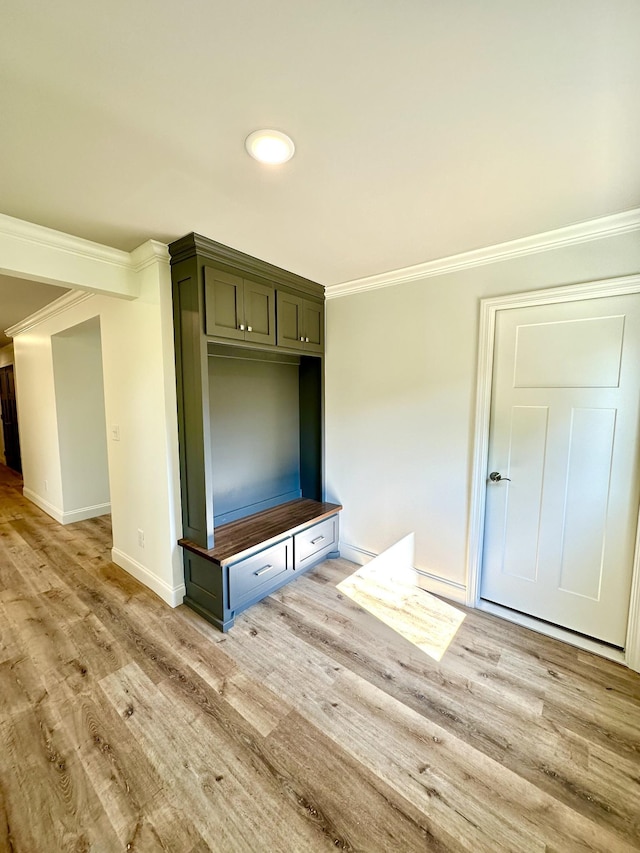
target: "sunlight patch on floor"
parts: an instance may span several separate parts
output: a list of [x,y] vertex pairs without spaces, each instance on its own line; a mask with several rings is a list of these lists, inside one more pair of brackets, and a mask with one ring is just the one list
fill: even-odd
[[463,612],[418,587],[415,582],[415,572],[410,575],[405,571],[394,572],[393,566],[387,561],[379,565],[375,559],[338,584],[337,589],[435,660],[440,662],[466,616]]

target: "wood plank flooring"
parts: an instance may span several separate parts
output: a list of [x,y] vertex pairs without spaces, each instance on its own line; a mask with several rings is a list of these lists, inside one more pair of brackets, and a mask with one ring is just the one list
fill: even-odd
[[617,665],[478,612],[469,611],[439,663],[341,593],[336,587],[357,568],[344,560],[328,561],[240,616],[225,636],[183,606],[173,610],[108,560],[111,546],[108,517],[61,527],[21,496],[21,479],[0,466],[0,852],[29,853],[68,851],[170,851],[174,853],[290,851],[516,851],[640,851],[640,676]]

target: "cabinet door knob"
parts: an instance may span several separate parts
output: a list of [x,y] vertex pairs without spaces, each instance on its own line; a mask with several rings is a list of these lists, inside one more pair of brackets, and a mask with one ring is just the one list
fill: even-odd
[[250,326],[247,326],[247,330],[248,332],[252,332],[252,326],[248,325]]
[[245,330],[245,328],[244,324],[240,324],[239,327],[240,330],[243,331]]
[[304,342],[304,336],[301,336],[300,339],[301,342]]
[[305,342],[309,342],[309,338],[307,336],[305,339]]

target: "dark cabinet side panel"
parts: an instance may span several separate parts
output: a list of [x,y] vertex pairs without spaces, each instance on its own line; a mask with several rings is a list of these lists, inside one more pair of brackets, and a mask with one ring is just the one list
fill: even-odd
[[319,501],[323,500],[322,489],[322,444],[323,394],[322,381],[323,359],[311,356],[302,356],[299,371],[300,455],[300,484],[303,497]]
[[209,400],[206,347],[203,341],[201,325],[201,311],[197,276],[189,275],[184,278],[179,278],[174,285],[174,326],[176,338],[178,397],[178,422],[180,438],[180,459],[183,505],[183,519],[184,535],[204,547],[213,548],[213,500],[211,492],[211,444],[209,434]]
[[226,570],[197,555],[184,550],[184,562],[186,595],[184,600],[189,606],[222,631],[228,630],[233,624],[233,617],[228,607],[228,595],[227,574]]

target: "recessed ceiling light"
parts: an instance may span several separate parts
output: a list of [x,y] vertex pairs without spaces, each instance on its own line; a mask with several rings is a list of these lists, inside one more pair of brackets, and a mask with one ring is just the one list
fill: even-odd
[[253,158],[262,163],[274,165],[281,164],[288,161],[294,155],[295,146],[291,138],[285,134],[275,130],[266,129],[255,131],[248,136],[245,142],[246,150]]

